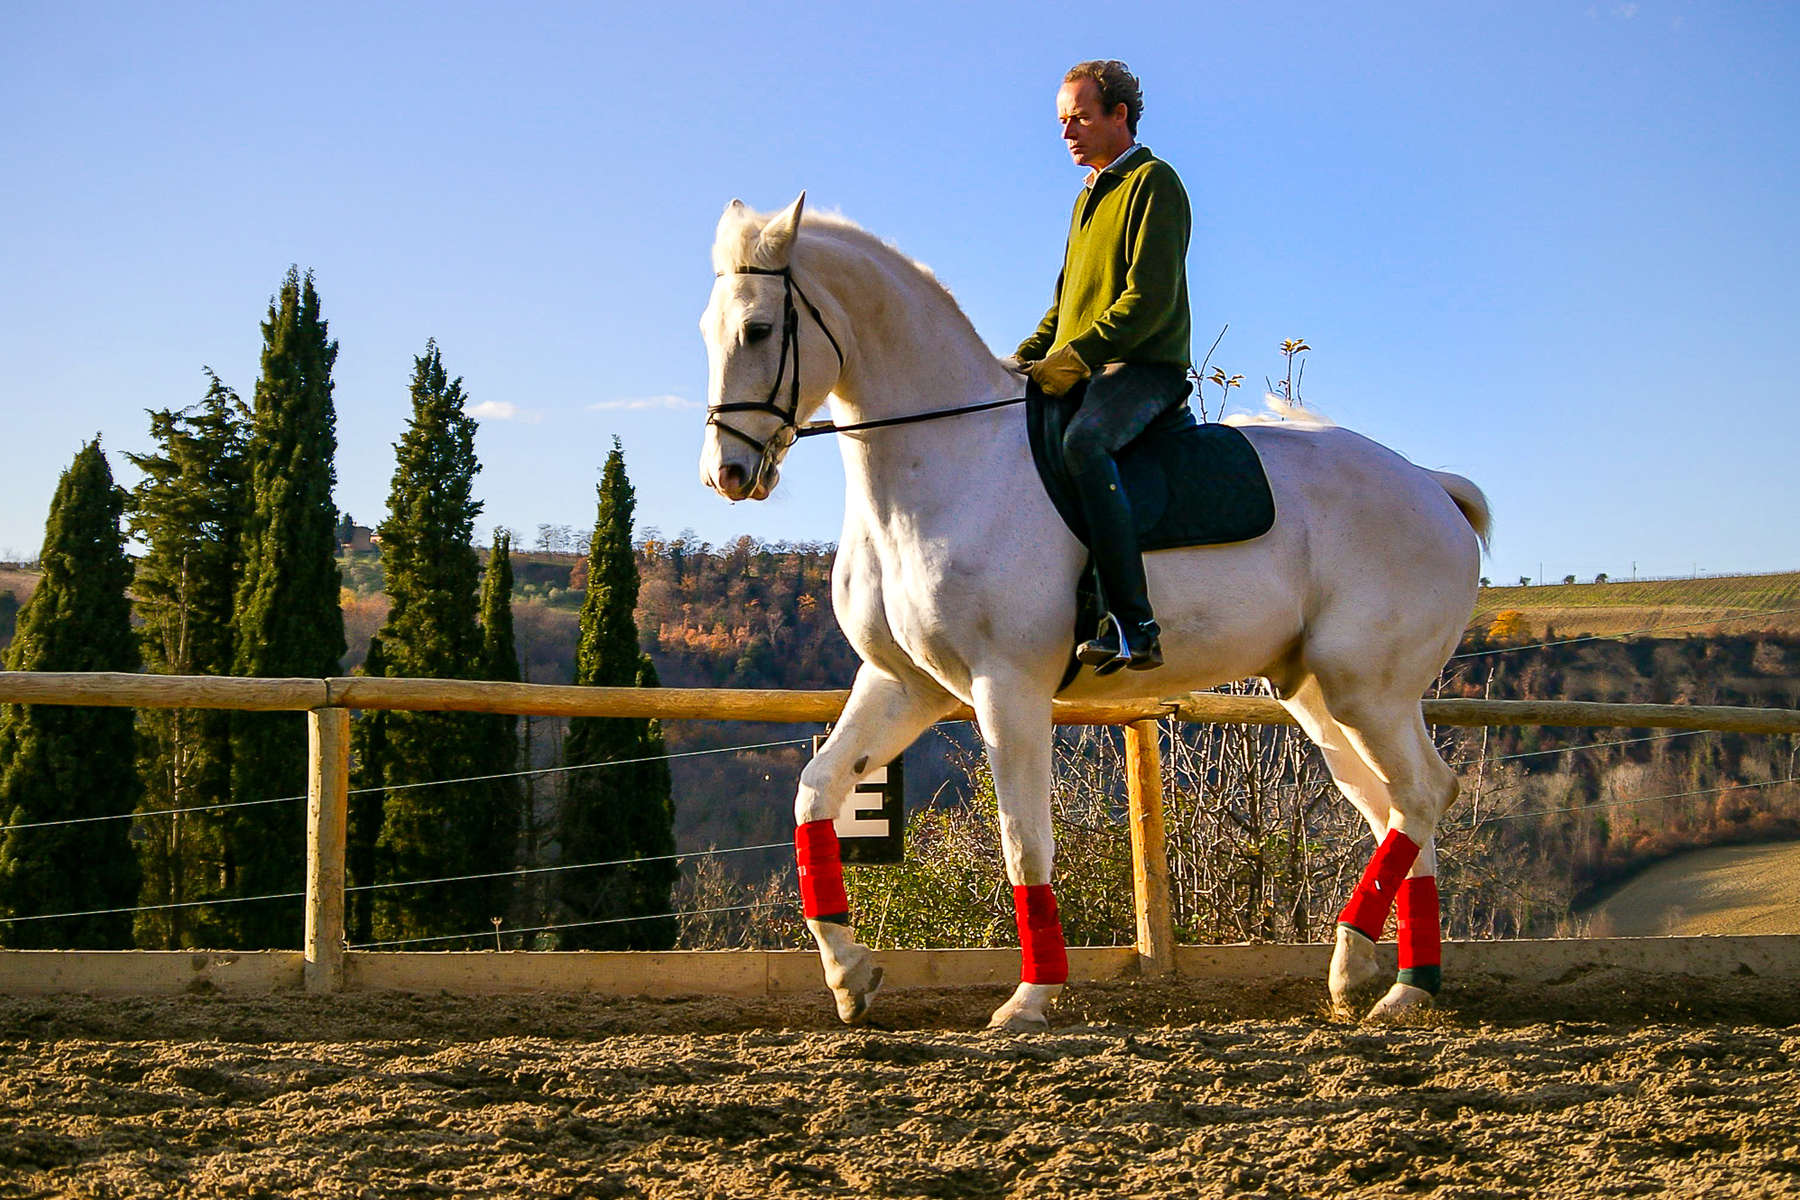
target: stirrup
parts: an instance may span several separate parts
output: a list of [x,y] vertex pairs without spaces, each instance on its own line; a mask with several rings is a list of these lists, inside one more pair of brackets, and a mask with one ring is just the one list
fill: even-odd
[[1109,673],[1129,663],[1129,652],[1127,648],[1122,624],[1114,614],[1107,612],[1103,616],[1095,637],[1081,644],[1076,650],[1076,658],[1086,665],[1095,667],[1100,674]]
[[1101,626],[1094,638],[1080,645],[1075,652],[1079,661],[1094,668],[1097,676],[1107,676],[1121,669],[1146,670],[1161,666],[1164,662],[1157,631],[1152,623],[1141,629],[1143,646],[1133,646],[1120,619],[1109,611],[1103,616]]

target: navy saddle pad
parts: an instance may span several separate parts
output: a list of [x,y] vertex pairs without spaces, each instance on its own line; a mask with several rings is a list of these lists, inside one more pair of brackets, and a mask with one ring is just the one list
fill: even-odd
[[[1197,422],[1185,403],[1177,403],[1115,457],[1132,507],[1141,550],[1148,551],[1246,541],[1268,532],[1275,519],[1274,501],[1259,456],[1247,437],[1234,426]],[[1028,389],[1027,412],[1031,451],[1047,492],[1060,515],[1084,546],[1090,544],[1085,520],[1062,456],[1063,433],[1079,402],[1078,398],[1053,399],[1032,384]]]

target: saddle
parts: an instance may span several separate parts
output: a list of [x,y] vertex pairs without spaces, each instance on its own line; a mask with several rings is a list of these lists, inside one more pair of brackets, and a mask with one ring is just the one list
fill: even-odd
[[[1274,500],[1260,458],[1249,439],[1234,426],[1197,421],[1185,402],[1185,394],[1114,458],[1131,504],[1140,550],[1145,552],[1247,541],[1269,532],[1275,520]],[[1027,389],[1026,409],[1031,453],[1050,500],[1070,530],[1085,547],[1091,545],[1081,507],[1062,454],[1063,434],[1079,405],[1079,394],[1055,399],[1031,383]],[[1091,557],[1078,582],[1074,645],[1089,637],[1101,617],[1097,581]],[[1073,656],[1061,686],[1066,687],[1080,667]]]

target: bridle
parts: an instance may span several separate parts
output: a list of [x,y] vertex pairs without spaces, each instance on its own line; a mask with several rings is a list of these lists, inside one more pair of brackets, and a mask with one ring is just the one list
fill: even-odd
[[[985,411],[1026,402],[1025,396],[843,425],[823,422],[802,426],[797,419],[800,402],[800,358],[796,296],[826,337],[837,356],[840,373],[845,363],[844,351],[817,308],[795,280],[790,267],[770,268],[739,266],[729,273],[776,276],[783,280],[784,293],[781,342],[777,374],[766,399],[709,405],[706,423],[748,445],[759,457],[751,488],[758,488],[797,439],[833,433],[847,433]],[[775,415],[782,423],[766,440],[759,440],[720,419],[722,413],[757,412]],[[784,381],[788,383],[788,402],[785,408],[779,403]],[[786,373],[790,355],[794,363],[791,377]]]
[[[798,311],[794,302],[797,297],[825,335],[836,353],[841,372],[845,360],[841,346],[824,321],[822,315],[796,282],[789,267],[767,268],[740,266],[731,273],[776,276],[783,280],[784,293],[781,341],[777,374],[766,399],[713,405],[708,408],[707,423],[743,442],[759,455],[752,489],[761,486],[794,441],[803,434],[797,416],[800,403],[800,350],[798,336]],[[721,419],[720,415],[734,412],[760,412],[774,415],[782,421],[780,427],[766,440],[757,439]],[[785,378],[788,383],[788,404],[784,409],[779,402]],[[788,377],[787,370],[790,354],[793,361],[792,376]]]

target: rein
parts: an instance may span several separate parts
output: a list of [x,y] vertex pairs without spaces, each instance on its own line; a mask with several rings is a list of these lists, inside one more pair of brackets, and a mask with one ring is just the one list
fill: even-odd
[[[709,406],[707,422],[743,442],[759,455],[755,482],[760,484],[795,440],[825,434],[850,433],[987,411],[1026,402],[1026,396],[842,425],[824,422],[801,426],[796,418],[800,402],[800,359],[796,297],[826,337],[837,356],[840,372],[846,361],[841,346],[817,308],[795,280],[790,267],[772,268],[740,266],[731,273],[776,276],[783,280],[784,298],[781,347],[777,375],[766,399]],[[759,412],[776,416],[783,424],[766,440],[759,440],[718,418],[722,413]],[[788,402],[785,408],[779,403],[784,381],[788,383]],[[790,356],[794,364],[791,378],[786,372]]]
[[981,412],[1026,402],[1029,397],[1022,396],[959,407],[841,425],[828,422],[815,423],[800,427],[796,436],[802,438],[826,434],[849,433]]

